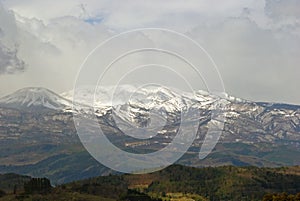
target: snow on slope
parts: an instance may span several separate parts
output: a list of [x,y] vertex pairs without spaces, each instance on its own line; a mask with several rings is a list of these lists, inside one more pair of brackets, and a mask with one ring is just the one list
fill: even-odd
[[64,109],[68,107],[72,107],[72,102],[62,97],[47,89],[43,88],[39,88],[29,87],[31,88],[26,88],[19,90],[14,93],[9,95],[2,98],[0,98],[0,105],[3,106],[19,108],[30,108],[35,106],[39,106],[51,109],[58,110]]
[[[76,89],[76,97],[74,101],[80,103],[90,105],[90,103],[93,103],[95,107],[111,106],[115,106],[127,104],[138,106],[148,109],[153,108],[159,106],[163,104],[167,107],[167,105],[173,105],[173,110],[176,106],[176,109],[189,106],[196,102],[200,103],[202,105],[209,104],[218,98],[204,91],[200,91],[193,93],[189,92],[185,92],[173,89],[169,89],[165,87],[154,87],[138,88],[134,86],[130,85],[121,85],[116,88],[113,86],[98,87],[95,91],[93,87],[85,87],[80,89]],[[69,100],[73,100],[74,89],[70,91],[59,94],[65,98]]]
[[[132,85],[122,85],[117,87],[112,86],[98,87],[95,94],[94,92],[94,88],[90,87],[81,88],[80,90],[76,90],[76,99],[74,103],[79,106],[73,109],[80,111],[81,105],[87,105],[91,107],[97,108],[98,115],[105,114],[109,109],[113,107],[114,111],[125,117],[125,115],[133,116],[152,110],[163,110],[167,112],[177,112],[185,108],[194,107],[205,109],[209,109],[213,102],[220,98],[208,93],[204,91],[198,91],[194,93],[181,91],[164,87],[148,86],[143,88],[139,88]],[[31,87],[19,90],[10,95],[0,98],[0,106],[19,108],[32,108],[37,106],[57,110],[72,111],[73,104],[73,90],[58,95],[48,89]]]

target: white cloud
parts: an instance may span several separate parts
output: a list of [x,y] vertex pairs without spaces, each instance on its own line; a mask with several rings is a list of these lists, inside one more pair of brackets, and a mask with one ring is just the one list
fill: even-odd
[[[73,87],[75,78],[81,64],[89,52],[94,48],[95,44],[99,43],[110,36],[109,29],[102,25],[92,25],[83,21],[82,19],[70,16],[60,17],[49,19],[47,25],[43,20],[36,18],[29,18],[15,13],[15,17],[12,21],[15,26],[15,31],[11,31],[17,36],[11,35],[10,40],[17,44],[18,49],[5,50],[0,51],[1,60],[0,64],[2,67],[0,72],[5,71],[10,72],[13,70],[11,66],[15,64],[14,70],[21,70],[21,64],[26,63],[27,69],[23,73],[16,76],[6,75],[1,75],[0,84],[2,86],[1,90],[2,94],[10,92],[26,86],[40,86],[49,88],[58,91],[68,90]],[[21,60],[17,61],[17,53]],[[16,61],[12,63],[13,57]],[[1,65],[5,62],[7,66]],[[0,23],[1,28],[4,23]],[[6,21],[2,16],[2,20]]]
[[[88,0],[41,1],[37,0],[11,0],[3,2],[5,6],[13,11],[17,15],[10,17],[11,34],[18,34],[6,39],[8,48],[13,52],[14,44],[18,44],[17,58],[26,63],[28,67],[25,73],[16,75],[2,75],[0,81],[2,87],[5,83],[8,88],[0,88],[3,93],[29,85],[35,85],[44,86],[59,91],[66,90],[72,87],[80,64],[92,48],[105,39],[116,33],[134,28],[147,27],[161,27],[175,30],[182,33],[186,33],[204,46],[218,64],[224,80],[227,91],[236,96],[253,100],[260,100],[281,102],[300,103],[300,96],[298,92],[299,80],[297,76],[300,72],[299,65],[300,40],[299,1],[295,0],[268,0],[264,1],[248,0],[237,1],[231,0],[222,3],[216,0],[210,1],[150,1],[128,0],[124,1]],[[0,11],[0,29],[6,22]],[[0,30],[0,38],[4,36]]]
[[14,17],[12,13],[6,11],[0,4],[0,58],[0,74],[11,74],[22,71],[25,69],[25,65],[23,61],[18,57],[18,42],[19,44],[18,37],[18,30],[16,26]]
[[16,48],[13,50],[7,48],[7,47],[0,43],[0,74],[11,74],[24,71],[25,67],[25,65],[24,61],[20,60],[17,55],[17,48]]
[[[4,2],[8,7],[23,16],[30,18],[38,18],[42,20],[47,24],[50,19],[65,16],[72,16],[82,18],[86,18],[92,16],[101,16],[104,18],[103,23],[110,28],[117,30],[126,30],[134,28],[139,28],[145,26],[165,26],[169,28],[173,28],[183,32],[188,28],[194,27],[198,23],[204,21],[223,18],[230,16],[234,16],[240,13],[242,7],[255,8],[259,4],[254,0],[243,0],[239,1],[233,0],[229,0],[225,3],[221,3],[217,0],[207,1],[190,0],[185,2],[181,1],[167,0],[163,1],[157,0],[150,1],[130,0],[119,1],[101,0],[68,0],[60,1],[56,0],[50,1],[28,0],[10,0]],[[45,7],[47,10],[45,13]]]
[[260,28],[256,23],[247,18],[238,17],[229,19],[217,24],[208,26],[200,26],[191,32],[192,37],[197,38],[212,55],[220,70],[227,90],[230,94],[252,100],[263,101],[269,101],[299,103],[299,96],[298,89],[299,83],[298,76],[300,73],[299,65],[300,60],[298,56],[300,49],[299,45],[300,40],[300,36],[290,34],[276,30],[264,29]]
[[299,8],[300,4],[299,0],[275,0],[277,1],[271,0],[266,0],[266,14],[273,18],[279,19],[280,17],[282,20],[286,20],[286,17],[296,18],[300,18],[300,10]]

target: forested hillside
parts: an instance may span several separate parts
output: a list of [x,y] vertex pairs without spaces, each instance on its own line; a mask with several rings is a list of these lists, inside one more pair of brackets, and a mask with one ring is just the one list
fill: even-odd
[[[132,201],[139,200],[143,201],[178,200],[196,200],[200,201],[207,200],[215,201],[220,200],[262,200],[266,201],[285,200],[299,200],[300,194],[300,166],[277,168],[239,167],[229,166],[217,167],[195,168],[175,165],[167,168],[161,171],[149,174],[132,175],[127,174],[123,175],[112,175],[73,182],[54,187],[50,186],[49,180],[43,178],[37,179],[12,174],[0,176],[1,197],[0,201],[14,201],[21,200],[26,201],[33,200],[54,201],[66,200],[83,201],[104,200],[111,201],[116,200],[123,201],[127,200]],[[16,185],[23,184],[23,188],[14,189]]]

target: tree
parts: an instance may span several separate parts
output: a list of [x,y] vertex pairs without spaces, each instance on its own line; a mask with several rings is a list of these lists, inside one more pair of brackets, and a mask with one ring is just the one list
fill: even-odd
[[41,194],[45,194],[50,192],[52,188],[51,183],[50,185],[50,180],[49,180],[45,178],[32,178],[30,181],[24,184],[24,189],[26,194],[35,194],[33,193]]
[[6,193],[2,190],[0,188],[0,197],[2,197],[6,195]]

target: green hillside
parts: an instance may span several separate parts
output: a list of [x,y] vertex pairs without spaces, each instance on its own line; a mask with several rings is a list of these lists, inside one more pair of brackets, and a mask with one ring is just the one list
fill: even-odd
[[[195,168],[175,165],[158,172],[148,174],[132,175],[127,174],[123,175],[113,175],[82,180],[50,188],[45,185],[37,185],[37,181],[44,181],[40,179],[32,179],[28,182],[28,177],[14,176],[20,178],[26,178],[24,181],[25,190],[13,193],[13,187],[17,179],[12,179],[7,183],[9,175],[2,175],[0,183],[2,195],[0,201],[15,201],[19,200],[28,201],[58,201],[62,200],[85,201],[104,200],[127,201],[158,201],[162,200],[166,201],[193,200],[201,201],[208,200],[240,200],[263,200],[267,201],[278,200],[299,200],[300,184],[300,166],[277,168],[239,167],[229,166],[217,167]],[[2,194],[6,191],[6,195]]]

